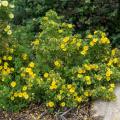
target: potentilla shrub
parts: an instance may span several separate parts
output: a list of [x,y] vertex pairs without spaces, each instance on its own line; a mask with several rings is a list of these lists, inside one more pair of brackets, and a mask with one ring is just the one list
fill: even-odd
[[47,12],[45,17],[41,18],[41,29],[42,29],[39,33],[31,43],[30,45],[28,42],[28,48],[25,47],[24,44],[17,42],[12,42],[15,44],[8,44],[0,55],[0,108],[7,110],[15,111],[27,106],[30,102],[38,102],[46,104],[47,107],[51,109],[60,109],[74,107],[78,105],[88,101],[90,99],[99,99],[111,100],[115,98],[113,92],[115,87],[115,83],[119,82],[120,70],[120,57],[118,49],[111,49],[110,41],[104,32],[98,30],[93,33],[87,33],[84,37],[79,34],[73,34],[74,29],[74,25],[62,22],[62,17],[59,17],[56,12],[52,11]]
[[[43,99],[47,106],[51,108],[55,108],[74,107],[81,103],[88,101],[90,99],[99,99],[97,98],[108,100],[114,99],[115,97],[113,93],[115,87],[115,83],[119,81],[120,72],[119,69],[120,65],[120,61],[118,49],[112,49],[111,46],[110,41],[104,32],[98,30],[93,33],[86,33],[86,36],[82,37],[81,35],[77,34],[72,34],[74,27],[72,24],[62,23],[61,17],[57,16],[56,12],[52,11],[46,12],[46,16],[41,19],[41,24],[42,30],[36,38],[31,44],[35,56],[35,60],[40,69],[40,71],[42,78],[39,84],[36,88],[36,99]],[[41,90],[43,94],[41,97]]]

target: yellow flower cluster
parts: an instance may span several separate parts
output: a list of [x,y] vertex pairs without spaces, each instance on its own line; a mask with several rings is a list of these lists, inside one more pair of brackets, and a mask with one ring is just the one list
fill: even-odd
[[35,66],[34,62],[30,62],[28,65],[28,67],[24,68],[25,67],[21,68],[22,73],[21,71],[21,77],[27,77],[27,75],[29,79],[30,78],[34,79],[36,75],[33,71],[34,66]]
[[61,67],[61,61],[59,60],[58,60],[54,61],[54,63],[55,67],[59,67],[57,68]]
[[11,28],[10,25],[7,25],[4,30],[6,32],[7,32],[8,35],[11,35],[12,34],[12,30],[9,28]]
[[38,46],[40,44],[40,40],[39,39],[35,39],[32,43],[33,46]]
[[93,46],[97,43],[98,39],[96,38],[92,38],[94,39],[90,42],[90,46]]
[[87,71],[92,70],[98,70],[98,65],[96,64],[83,64],[83,68],[84,66],[85,70],[89,70]]
[[28,56],[26,53],[23,53],[22,55],[22,59],[25,60],[27,60]]
[[64,51],[66,51],[67,50],[66,45],[67,47],[67,42],[71,39],[69,37],[65,37],[62,42],[60,46],[60,48]]
[[104,36],[100,39],[99,43],[102,44],[110,44],[110,40],[106,37]]
[[109,81],[112,74],[112,72],[110,68],[107,68],[106,75],[106,79]]
[[0,73],[4,76],[8,75],[14,71],[14,68],[9,66],[8,60],[9,61],[13,60],[12,59],[12,56],[3,56],[3,58],[0,58]]
[[55,90],[57,87],[57,83],[54,79],[54,81],[52,81],[50,88],[51,90]]
[[84,78],[88,86],[89,85],[91,84],[91,77],[89,76],[85,76]]
[[90,47],[86,45],[85,47],[84,45],[82,52],[81,50],[81,54],[85,56],[86,55],[89,48]]
[[111,83],[109,89],[108,90],[109,92],[113,92],[114,88],[115,88],[115,84],[113,83]]
[[14,92],[11,96],[10,98],[12,101],[16,99],[14,98],[24,98],[26,100],[30,99],[29,98],[29,96],[27,92],[25,91],[21,92]]

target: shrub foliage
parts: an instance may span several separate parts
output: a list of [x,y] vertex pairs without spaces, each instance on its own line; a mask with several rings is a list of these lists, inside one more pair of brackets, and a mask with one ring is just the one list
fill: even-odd
[[[7,45],[1,49],[0,56],[0,108],[7,110],[17,111],[26,106],[31,102],[43,102],[48,107],[52,109],[60,108],[61,110],[65,107],[75,107],[79,104],[86,102],[90,99],[103,99],[110,100],[115,98],[113,91],[115,87],[115,83],[119,82],[120,70],[119,71],[120,63],[119,53],[118,49],[111,49],[110,41],[105,33],[99,30],[95,31],[92,33],[86,32],[83,36],[79,34],[73,34],[74,29],[74,25],[67,23],[62,21],[62,17],[58,16],[56,12],[49,10],[46,14],[40,21],[41,27],[41,31],[35,36],[34,40],[28,42],[22,43],[17,36],[11,33],[11,37],[8,36],[7,38],[13,42],[5,41]],[[5,27],[1,28],[4,29],[0,32],[1,40],[6,39],[6,35],[12,30],[6,21],[8,17],[5,19],[1,17],[3,22],[4,23],[0,23],[1,27],[5,23],[6,23]],[[1,15],[6,17],[10,11],[8,10],[10,5],[7,1],[1,1],[0,11]],[[10,13],[9,17],[13,18],[14,14]]]

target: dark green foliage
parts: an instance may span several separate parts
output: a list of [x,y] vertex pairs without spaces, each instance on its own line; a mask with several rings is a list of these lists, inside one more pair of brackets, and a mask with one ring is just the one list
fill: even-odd
[[[14,22],[15,24],[26,25],[27,21],[32,21],[34,18],[39,19],[42,17],[40,16],[44,16],[46,12],[50,9],[52,9],[54,10],[61,15],[65,16],[65,18],[64,20],[75,25],[75,32],[77,32],[81,33],[84,31],[89,30],[93,31],[96,29],[100,29],[106,31],[112,40],[114,40],[112,42],[115,46],[118,42],[119,44],[120,32],[120,22],[119,24],[120,18],[120,12],[119,14],[120,8],[120,1],[118,0],[16,0],[12,0],[15,4],[16,8],[15,9],[15,18]],[[39,26],[39,22],[35,22],[37,23],[32,25],[34,25],[34,32],[35,32],[39,31],[38,26]]]

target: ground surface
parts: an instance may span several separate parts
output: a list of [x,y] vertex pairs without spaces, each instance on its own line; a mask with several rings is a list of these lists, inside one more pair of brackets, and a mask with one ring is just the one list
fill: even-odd
[[90,110],[90,105],[92,104],[87,103],[89,104],[84,104],[83,106],[73,109],[69,109],[62,113],[57,112],[53,115],[49,114],[51,113],[46,112],[46,108],[42,105],[38,106],[40,105],[32,105],[28,108],[30,109],[27,109],[21,112],[17,113],[8,113],[1,111],[0,114],[0,120],[95,120],[92,116],[92,112]]

